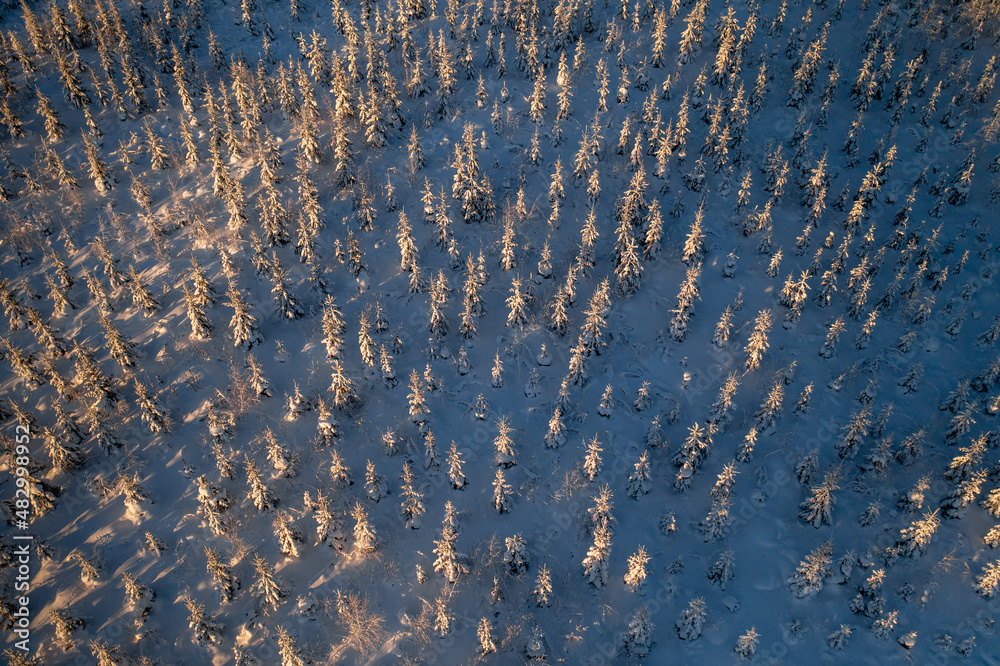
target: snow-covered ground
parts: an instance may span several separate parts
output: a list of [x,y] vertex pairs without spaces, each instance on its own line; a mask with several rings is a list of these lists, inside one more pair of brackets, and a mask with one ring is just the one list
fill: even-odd
[[[3,277],[2,456],[4,645],[12,664],[489,663],[800,663],[808,659],[865,663],[997,662],[1000,360],[995,217],[1000,197],[997,8],[994,2],[679,2],[450,3],[290,0],[7,3],[0,10]],[[29,643],[16,633],[22,604],[29,618]],[[27,578],[18,557],[31,536]]]

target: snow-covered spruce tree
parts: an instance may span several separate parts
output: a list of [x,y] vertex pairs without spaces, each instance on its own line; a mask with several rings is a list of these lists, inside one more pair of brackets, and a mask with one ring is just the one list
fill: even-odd
[[644,381],[641,387],[636,392],[636,398],[633,404],[634,408],[638,412],[644,411],[646,409],[653,403],[649,393],[650,382]]
[[249,373],[249,382],[251,387],[257,396],[271,396],[268,379],[263,375],[263,370],[255,355],[251,353],[247,353],[246,358],[246,368]]
[[265,613],[273,612],[289,593],[275,574],[273,569],[261,555],[255,554],[252,562],[256,576],[252,590],[256,593],[258,603],[264,607]]
[[497,469],[493,485],[494,492],[493,495],[493,507],[501,514],[509,512],[514,488],[505,480],[504,467],[500,466]]
[[613,386],[609,382],[605,388],[597,411],[599,415],[608,418],[612,417],[614,413]]
[[[92,639],[88,646],[97,666],[123,666],[128,663],[129,659],[119,645],[112,645],[101,639]],[[32,666],[40,663],[33,659],[23,661],[22,663]],[[13,651],[8,651],[9,655]]]
[[885,569],[874,569],[863,585],[858,588],[858,594],[849,602],[849,607],[853,613],[863,615],[870,618],[876,618],[882,614],[886,599],[881,593],[885,575]]
[[625,644],[626,650],[631,657],[641,658],[648,656],[653,640],[654,626],[650,618],[650,612],[647,606],[641,606],[635,613],[629,623],[625,636]]
[[1000,559],[984,566],[981,573],[976,579],[976,584],[974,588],[977,593],[986,598],[992,598],[996,593],[1000,584]]
[[344,487],[352,485],[354,482],[350,474],[350,470],[344,462],[342,457],[336,448],[330,449],[331,459],[329,471],[329,476],[332,484],[336,487]]
[[281,666],[306,666],[306,664],[312,663],[310,659],[302,654],[302,650],[293,636],[282,626],[278,625],[275,638],[279,649],[279,655],[281,658]]
[[544,439],[546,447],[555,449],[565,444],[566,438],[566,428],[563,422],[562,414],[562,409],[556,405],[552,416],[549,421],[549,427]]
[[838,468],[827,473],[820,485],[812,488],[812,494],[801,506],[800,518],[818,528],[822,524],[832,524],[831,512],[835,499],[832,492],[840,488],[837,484],[840,472]]
[[494,440],[494,447],[496,452],[495,459],[496,464],[504,468],[509,468],[516,465],[516,452],[513,441],[510,436],[513,431],[509,423],[509,418],[505,416],[499,419],[495,422],[498,430],[497,436]]
[[423,433],[425,454],[424,468],[428,470],[437,470],[440,466],[440,455],[436,444],[436,440],[431,429],[427,428]]
[[841,314],[829,324],[829,329],[823,345],[819,353],[823,358],[830,358],[834,355],[836,346],[840,335],[846,328],[843,316]]
[[684,490],[690,487],[692,477],[708,454],[711,444],[711,440],[715,428],[710,424],[708,428],[703,428],[696,422],[689,429],[689,434],[681,448],[673,458],[673,462],[679,469],[674,485],[677,490]]
[[364,554],[374,553],[378,549],[379,541],[376,531],[368,520],[367,513],[360,502],[356,502],[351,512],[351,514],[355,521],[354,534],[357,550]]
[[264,338],[257,324],[257,318],[253,313],[253,309],[233,282],[230,282],[230,286],[227,292],[228,300],[227,305],[233,308],[234,313],[230,321],[230,333],[235,347],[245,347],[248,351],[256,344],[262,343]]
[[152,433],[170,432],[168,422],[167,412],[160,404],[144,383],[135,377],[133,383],[136,393],[136,403],[139,408],[141,418]]
[[126,573],[122,576],[129,608],[133,615],[133,624],[136,629],[141,629],[145,623],[152,608],[152,602],[155,598],[155,594],[151,589],[129,573]]
[[548,607],[551,605],[552,589],[552,583],[551,574],[547,566],[544,564],[539,568],[534,587],[532,593],[537,607]]
[[956,444],[962,436],[968,433],[976,422],[973,417],[974,411],[974,403],[968,401],[964,406],[950,421],[945,436],[945,443],[950,446]]
[[634,471],[629,475],[627,487],[626,491],[629,496],[637,500],[640,495],[648,493],[651,488],[650,471],[650,465],[648,451],[644,450],[635,465]]
[[520,278],[514,276],[511,283],[510,295],[506,301],[508,308],[507,326],[522,326],[528,322],[527,313],[527,296],[522,290],[522,282]]
[[722,350],[727,347],[731,337],[733,326],[732,318],[733,316],[731,305],[727,305],[720,317],[720,319],[716,326],[713,337],[713,343]]
[[883,639],[889,638],[892,630],[896,627],[899,611],[894,609],[893,611],[881,614],[875,621],[872,626],[872,632],[875,637]]
[[887,550],[887,558],[890,563],[898,557],[916,557],[924,553],[931,539],[940,525],[939,509],[925,513],[922,518],[917,519],[908,527],[902,529],[894,545]]
[[683,640],[695,640],[699,638],[702,632],[707,616],[707,605],[703,598],[695,598],[690,601],[687,607],[680,614],[675,623],[679,638]]
[[782,406],[784,391],[784,383],[779,380],[772,388],[759,410],[755,415],[757,431],[761,432],[769,428],[774,425],[776,419],[780,414]]
[[2,338],[3,345],[6,349],[5,356],[11,368],[29,390],[36,389],[45,383],[44,378],[35,366],[36,356],[34,352],[25,352],[15,345],[7,338]]
[[[58,335],[58,330],[42,317],[41,313],[32,307],[26,307],[24,310],[27,316],[29,325],[39,347],[44,349],[53,358],[62,356],[67,353],[67,342]],[[109,320],[105,330],[105,335],[112,357],[124,367],[131,367],[127,364],[134,363],[134,344],[123,335]]]
[[519,532],[511,537],[505,538],[505,543],[506,551],[503,557],[503,561],[507,566],[508,570],[511,575],[519,575],[523,573],[527,570],[529,565],[527,547],[525,541]]
[[641,594],[643,593],[643,588],[648,575],[647,565],[651,558],[647,553],[644,546],[640,545],[635,553],[628,558],[628,569],[624,577],[624,582],[630,591]]
[[734,551],[730,550],[726,550],[721,553],[719,557],[708,570],[707,575],[708,579],[712,582],[719,585],[720,589],[725,590],[728,581],[735,576],[733,571],[734,561]]
[[606,485],[601,488],[594,505],[589,511],[590,517],[590,523],[594,537],[594,542],[583,562],[584,574],[590,583],[599,588],[608,581],[608,562],[610,555],[613,517],[611,510],[613,506],[611,489]]
[[921,428],[904,439],[896,453],[896,457],[897,461],[904,465],[910,465],[919,456],[922,451],[926,430]]
[[836,442],[835,446],[841,459],[853,459],[857,454],[865,437],[869,432],[871,424],[871,404],[866,404],[861,410],[852,415],[851,420],[842,428],[843,436]]
[[301,392],[297,381],[293,381],[293,393],[287,396],[287,412],[285,418],[288,421],[294,421],[298,419],[302,411],[309,408],[308,404]]
[[375,345],[370,330],[370,322],[367,312],[362,312],[359,316],[359,331],[358,336],[359,348],[362,359],[365,364],[371,367],[376,365]]
[[982,434],[974,439],[970,446],[959,448],[959,455],[953,458],[944,474],[945,478],[951,481],[960,483],[968,479],[973,475],[976,468],[980,463],[988,445],[988,438],[986,434]]
[[788,580],[789,587],[795,595],[800,598],[817,594],[823,587],[824,579],[832,573],[831,567],[832,559],[832,542],[827,540],[810,553],[804,561],[799,564],[795,573]]
[[259,469],[255,463],[247,456],[244,462],[246,477],[248,485],[248,496],[251,500],[259,512],[267,509],[274,505],[277,501],[277,497],[271,488],[266,485],[263,480]]
[[285,318],[291,320],[301,318],[304,314],[301,303],[298,298],[291,293],[286,271],[278,259],[277,252],[274,252],[270,263],[272,287],[272,291],[276,312]]
[[590,583],[599,588],[608,581],[608,565],[610,556],[612,532],[609,523],[601,521],[594,529],[594,541],[583,561],[584,575]]
[[434,541],[435,547],[432,552],[437,556],[434,562],[434,571],[442,573],[450,584],[455,584],[460,577],[468,572],[468,568],[464,563],[465,555],[457,551],[455,547],[458,535],[456,514],[454,506],[449,500],[445,506],[445,516],[442,527],[441,538]]
[[380,348],[380,365],[384,384],[386,388],[392,389],[399,383],[394,369],[393,356],[391,356],[383,343]]
[[757,441],[758,431],[756,426],[752,426],[745,437],[738,450],[735,458],[737,462],[747,463],[751,461],[753,457],[753,451]]
[[702,266],[701,262],[696,262],[687,269],[677,297],[677,306],[671,311],[673,315],[670,326],[671,336],[678,341],[683,341],[686,337],[689,323],[694,313],[694,303],[700,299],[699,290],[699,282]]
[[230,508],[232,501],[228,492],[208,482],[207,478],[203,475],[195,479],[198,487],[199,515],[205,518],[213,534],[220,536],[224,534],[231,523],[225,513]]
[[151,317],[159,311],[160,305],[152,292],[133,266],[129,266],[127,284],[132,293],[133,305],[137,308],[141,309],[146,317]]
[[456,441],[452,440],[448,456],[449,478],[454,489],[464,489],[466,485],[467,481],[462,469],[463,461],[458,451]]
[[61,471],[72,471],[80,468],[83,464],[83,457],[79,441],[65,439],[57,435],[51,428],[45,427],[43,433],[44,445],[53,467]]
[[332,364],[333,368],[331,385],[329,390],[334,394],[333,402],[336,407],[344,411],[348,411],[357,405],[360,401],[352,381],[345,373],[343,363],[338,359],[334,359]]
[[954,519],[964,517],[967,507],[976,500],[987,477],[987,470],[979,470],[962,482],[942,500],[941,507],[942,515],[946,518]]
[[225,626],[206,613],[204,604],[198,602],[187,596],[184,600],[189,612],[189,626],[193,633],[192,639],[195,644],[205,646],[222,642]]
[[847,644],[852,631],[851,626],[842,623],[839,628],[829,635],[826,640],[829,647],[836,650],[844,650]]
[[365,486],[368,497],[377,503],[388,494],[388,490],[385,477],[377,472],[373,462],[369,459],[366,464]]
[[452,632],[452,623],[454,617],[448,606],[448,594],[443,590],[441,594],[436,598],[434,609],[434,619],[432,627],[439,637],[443,638]]
[[[708,513],[698,526],[704,536],[706,542],[713,542],[727,537],[733,520],[731,512],[732,502],[729,496],[729,486],[725,486],[723,491],[718,493],[713,492],[714,498]],[[721,483],[726,471],[719,475]],[[715,488],[719,488],[720,484],[718,482]],[[735,471],[730,468],[730,472]]]
[[492,632],[492,626],[488,618],[484,617],[480,619],[477,630],[477,639],[479,642],[479,646],[478,650],[479,654],[484,656],[496,652],[498,647]]
[[598,355],[607,344],[605,337],[607,326],[606,316],[610,306],[610,284],[606,277],[595,290],[584,312],[586,318],[582,327],[579,341],[588,357],[592,352]]
[[409,401],[410,419],[419,426],[422,427],[427,423],[427,419],[430,415],[430,409],[424,396],[424,388],[416,369],[410,371],[410,392],[407,397]]
[[318,491],[315,503],[309,497],[305,498],[306,507],[314,512],[314,518],[317,524],[317,535],[319,543],[324,543],[338,550],[342,550],[346,537],[344,533],[341,518],[333,509],[328,498]]
[[583,466],[583,472],[586,478],[592,482],[596,479],[600,472],[601,468],[601,461],[600,452],[603,451],[597,438],[596,434],[589,442],[586,442],[586,451]]
[[749,371],[755,369],[759,366],[768,346],[767,335],[771,326],[771,315],[770,310],[764,309],[759,312],[755,322],[754,329],[749,337],[748,342],[744,350],[747,355],[745,369]]

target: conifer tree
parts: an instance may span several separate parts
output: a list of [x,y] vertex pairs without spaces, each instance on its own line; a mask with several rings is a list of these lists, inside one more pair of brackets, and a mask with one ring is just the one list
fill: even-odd
[[812,488],[812,495],[801,506],[800,518],[818,528],[822,524],[832,524],[831,512],[835,499],[832,492],[838,489],[839,470],[832,470],[826,474],[821,485]]
[[384,476],[378,474],[371,460],[368,460],[366,464],[365,486],[368,497],[377,503],[387,494],[387,485]]
[[771,326],[771,315],[770,310],[764,309],[759,312],[755,322],[755,325],[744,350],[747,354],[747,358],[745,366],[746,370],[751,370],[758,367],[768,346],[767,337],[768,332]]
[[256,592],[258,601],[264,608],[265,612],[277,610],[278,606],[288,593],[275,574],[273,568],[258,554],[253,557],[253,566],[257,577],[252,589]]
[[279,315],[287,319],[293,320],[302,317],[304,313],[299,299],[290,292],[290,287],[284,267],[280,263],[277,253],[274,252],[270,264],[271,270],[272,292],[275,304],[275,308]]
[[630,474],[628,478],[627,493],[630,497],[637,499],[641,495],[648,493],[651,487],[650,474],[650,467],[648,451],[643,451],[635,465],[634,472]]
[[140,410],[141,418],[151,432],[155,434],[164,431],[169,433],[169,429],[166,410],[162,407],[143,382],[139,381],[137,377],[134,380],[134,385],[137,397],[137,403]]
[[112,182],[106,165],[100,156],[97,144],[90,134],[84,134],[83,137],[85,152],[87,156],[90,176],[93,180],[95,187],[100,194],[107,194],[113,187]]
[[1000,560],[991,563],[982,568],[982,572],[976,579],[975,591],[982,596],[986,598],[992,598],[1000,585]]
[[198,645],[203,646],[222,642],[222,636],[225,626],[217,621],[210,615],[206,614],[204,604],[197,602],[187,596],[184,600],[189,612],[189,626],[193,633],[193,642]]
[[145,316],[150,317],[159,311],[160,305],[152,292],[132,265],[127,272],[128,278],[127,284],[132,293],[133,304],[144,312]]
[[493,497],[493,506],[501,514],[509,511],[513,489],[506,480],[504,473],[504,467],[500,466],[497,470],[493,485],[494,490]]
[[462,469],[463,461],[458,451],[456,442],[452,440],[448,456],[449,478],[454,489],[464,489],[467,483],[467,481]]
[[673,462],[679,469],[674,485],[677,490],[684,490],[690,487],[692,475],[699,469],[701,463],[708,454],[711,442],[711,435],[715,428],[711,424],[708,429],[704,429],[696,423],[690,427],[688,436],[681,448],[673,458]]
[[62,121],[58,113],[53,107],[49,98],[42,93],[40,89],[36,88],[35,95],[37,102],[37,114],[42,117],[47,135],[47,140],[50,144],[59,142],[65,135],[68,128]]
[[412,421],[421,427],[425,424],[430,413],[424,395],[424,389],[416,369],[411,370],[409,387],[410,391],[408,395],[409,407],[409,413]]
[[401,498],[401,517],[405,522],[407,527],[414,529],[418,529],[421,524],[420,516],[426,511],[423,504],[422,495],[414,486],[414,479],[411,466],[408,461],[404,461],[402,475]]
[[546,447],[556,449],[566,442],[566,428],[563,422],[563,417],[562,409],[558,406],[556,406],[552,416],[549,421],[549,427],[544,439]]
[[377,533],[374,528],[368,521],[367,513],[361,503],[357,502],[352,509],[351,514],[355,521],[354,536],[358,550],[362,553],[369,554],[377,551],[379,544]]
[[204,308],[196,294],[190,290],[182,283],[182,287],[187,314],[192,330],[191,336],[197,340],[204,340],[211,337],[212,327]]
[[435,547],[433,551],[437,556],[434,563],[434,571],[443,573],[447,581],[452,584],[456,583],[459,577],[469,572],[464,562],[466,556],[456,551],[455,546],[458,534],[456,515],[454,506],[449,500],[445,506],[445,516],[442,527],[441,539],[434,541]]
[[647,565],[650,560],[650,556],[648,555],[644,546],[640,545],[635,553],[628,558],[628,570],[624,577],[624,582],[628,589],[632,592],[641,594],[648,574]]
[[247,457],[244,461],[246,476],[249,485],[248,494],[258,511],[262,511],[269,508],[277,502],[277,498],[272,489],[265,484],[260,474],[260,470],[254,462]]
[[788,578],[788,583],[793,593],[799,598],[816,595],[822,588],[825,580],[832,572],[830,565],[832,561],[832,541],[826,541],[811,552],[804,561],[799,564],[794,574]]
[[724,550],[712,565],[707,572],[707,576],[710,581],[719,585],[721,590],[725,591],[727,582],[735,575],[733,571],[734,561],[734,551],[730,550]]
[[497,645],[492,633],[491,623],[487,617],[482,617],[479,622],[477,632],[477,639],[479,642],[478,652],[484,656],[496,652]]
[[675,624],[678,632],[678,636],[683,640],[695,640],[700,637],[707,615],[707,606],[703,598],[695,598],[690,601],[687,607],[680,614]]
[[235,347],[245,347],[248,351],[256,344],[262,343],[264,338],[257,325],[257,319],[253,312],[253,309],[233,282],[231,282],[227,294],[228,300],[227,305],[233,308],[234,314],[230,321],[230,333]]
[[290,518],[286,512],[280,511],[275,516],[273,523],[274,532],[279,544],[282,554],[292,557],[299,557],[299,546],[303,541],[303,537],[301,531],[291,522]]
[[[648,656],[654,633],[654,626],[650,619],[650,612],[648,607],[642,606],[635,613],[629,623],[625,636],[626,650],[629,655],[638,658],[643,658]],[[658,14],[662,13],[661,9]]]
[[593,533],[594,541],[583,561],[584,575],[591,584],[599,588],[608,582],[608,567],[610,555],[612,533],[609,521],[601,521],[596,526]]

